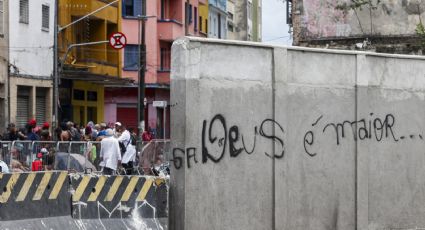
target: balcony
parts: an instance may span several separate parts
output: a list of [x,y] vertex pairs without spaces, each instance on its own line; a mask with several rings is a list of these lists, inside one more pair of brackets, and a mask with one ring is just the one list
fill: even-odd
[[175,20],[169,19],[162,19],[158,20],[158,36],[159,40],[172,42],[173,41],[182,36],[184,36],[184,29],[183,24]]

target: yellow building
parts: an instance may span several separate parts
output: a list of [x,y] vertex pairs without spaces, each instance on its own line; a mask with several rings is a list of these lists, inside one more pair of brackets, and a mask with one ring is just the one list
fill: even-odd
[[[115,3],[109,6],[105,7],[111,0],[59,0],[58,11],[59,36],[58,37],[59,59],[64,61],[63,67],[59,69],[61,78],[60,93],[59,101],[60,105],[59,120],[71,120],[76,123],[85,124],[89,121],[93,121],[98,123],[104,121],[104,87],[107,85],[118,85],[126,82],[121,77],[121,52],[110,47],[108,43],[109,37],[112,33],[120,31],[121,19],[121,4]],[[87,17],[86,16],[98,10],[98,12]],[[92,45],[94,42],[102,42],[104,43]],[[80,44],[76,47],[72,47],[78,44]]]
[[206,37],[208,36],[208,18],[209,13],[208,4],[208,0],[200,0],[199,3],[199,29],[200,33]]

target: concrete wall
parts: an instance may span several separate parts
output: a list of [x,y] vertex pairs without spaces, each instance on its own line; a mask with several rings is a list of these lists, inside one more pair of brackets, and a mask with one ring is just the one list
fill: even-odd
[[376,229],[425,227],[424,163],[425,131],[425,80],[422,74],[425,70],[425,59],[421,57],[312,49],[263,46],[253,43],[243,43],[187,38],[174,42],[172,61],[172,141],[173,155],[170,206],[170,227],[174,229],[324,229]]
[[[416,37],[415,29],[417,25],[424,16],[425,8],[425,2],[416,0],[402,0],[404,1],[382,0],[378,5],[376,0],[371,1],[374,7],[370,11],[368,4],[359,9],[353,10],[346,7],[344,11],[337,7],[346,4],[351,4],[352,0],[293,0],[293,6],[292,13],[294,29],[294,45],[303,45],[303,42],[325,40],[332,40],[337,43],[339,39],[357,38],[358,37],[371,39],[376,36],[383,38],[373,43],[384,43],[383,39],[387,37],[404,37]],[[332,46],[329,41],[327,43]]]

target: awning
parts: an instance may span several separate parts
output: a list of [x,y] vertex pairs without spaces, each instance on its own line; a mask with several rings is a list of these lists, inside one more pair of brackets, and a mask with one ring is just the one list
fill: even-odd
[[119,86],[130,86],[134,85],[134,80],[126,78],[123,78],[116,76],[100,75],[91,73],[87,71],[77,70],[64,70],[61,75],[61,79],[75,80],[82,81],[87,81],[92,83],[99,84],[106,86],[106,87],[110,85]]
[[[146,83],[145,86],[146,89],[170,89],[170,85],[168,84],[164,84],[150,83]],[[105,87],[112,88],[137,88],[139,87],[137,82],[135,82],[133,83],[128,85],[122,86],[124,85],[105,85]]]

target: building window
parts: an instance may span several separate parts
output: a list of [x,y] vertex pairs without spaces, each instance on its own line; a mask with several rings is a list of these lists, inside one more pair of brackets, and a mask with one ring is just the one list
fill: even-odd
[[49,29],[49,17],[50,7],[47,5],[42,5],[42,30],[48,31]]
[[191,4],[189,4],[189,23],[190,25],[193,21],[193,17],[192,12],[193,8]]
[[160,71],[170,71],[170,64],[171,56],[171,52],[169,48],[161,48],[160,53]]
[[194,27],[195,33],[198,29],[198,24],[197,26],[198,22],[197,19],[198,21],[198,16],[197,7],[194,7]]
[[141,16],[143,15],[142,11],[142,7],[143,3],[142,0],[123,0],[122,3],[123,4],[122,11],[123,11],[122,14],[124,17],[134,17]]
[[234,18],[233,13],[229,12],[228,13],[227,11],[228,15],[228,19],[232,21],[233,21],[233,16]]
[[222,28],[221,30],[222,27],[221,22],[221,15],[218,15],[218,38],[222,39],[220,38],[222,38],[221,34],[222,30],[221,32]]
[[73,92],[73,99],[76,100],[84,101],[85,99],[85,92],[84,90],[80,90],[74,89]]
[[166,5],[166,1],[165,0],[161,0],[161,19],[165,19],[165,12],[166,8],[165,10]]
[[234,29],[232,24],[228,23],[228,31],[233,32],[234,32]]
[[87,91],[87,101],[97,101],[97,92],[95,91]]
[[138,66],[139,60],[138,62],[139,56],[139,46],[137,45],[127,45],[124,49],[124,70],[136,71],[138,70]]
[[205,22],[205,33],[208,33],[208,19],[206,19]]
[[199,16],[199,31],[202,31],[202,26],[203,22],[202,24],[203,20],[202,22],[202,16]]
[[20,18],[19,22],[22,23],[28,24],[29,22],[29,0],[20,0],[19,8],[19,12]]
[[4,33],[4,0],[0,0],[0,34],[3,35]]
[[187,3],[186,1],[185,4],[185,19],[186,19],[185,21],[187,25],[191,24],[193,20],[192,9],[192,5]]

